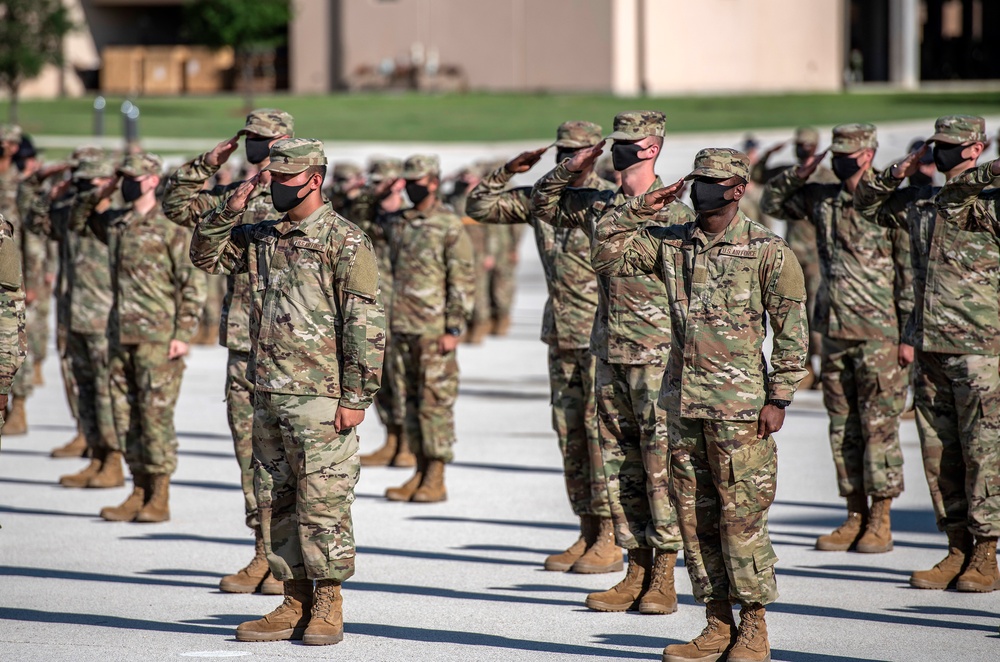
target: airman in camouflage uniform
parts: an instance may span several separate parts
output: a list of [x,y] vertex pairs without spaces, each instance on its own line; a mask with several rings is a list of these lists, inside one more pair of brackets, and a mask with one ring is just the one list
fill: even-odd
[[417,458],[415,475],[403,485],[386,491],[386,498],[395,501],[432,502],[445,501],[444,466],[452,461],[455,440],[454,407],[458,392],[459,374],[455,349],[471,311],[474,292],[473,251],[460,218],[436,197],[441,181],[437,157],[416,154],[406,160],[402,175],[412,207],[402,212],[392,237],[393,296],[390,326],[392,335],[391,358],[398,402],[404,403],[404,436]]
[[[590,351],[590,339],[598,302],[598,280],[590,264],[590,238],[580,227],[559,227],[542,221],[533,214],[530,186],[506,188],[515,174],[529,170],[549,147],[524,153],[487,174],[468,196],[467,211],[472,218],[487,224],[530,224],[533,230],[549,293],[543,312],[541,340],[549,346],[548,363],[551,393],[552,423],[563,459],[564,477],[571,507],[580,520],[581,534],[568,556],[564,553],[550,556],[545,563],[546,570],[566,571],[595,542],[597,521],[602,513],[594,511],[594,505],[606,501],[605,494],[592,494],[592,489],[603,485],[603,481],[594,479],[594,472],[604,472],[592,462],[600,447],[598,434],[594,385],[596,358]],[[603,139],[601,127],[588,122],[570,121],[559,126],[555,144],[558,162],[580,149],[594,146]],[[607,190],[613,188],[588,168],[573,182],[578,189]]]
[[[810,322],[815,316],[815,308],[818,303],[822,277],[817,247],[817,239],[815,227],[810,223],[789,223],[785,235],[787,241],[802,267],[805,279]],[[800,165],[817,153],[819,140],[819,131],[812,127],[800,127],[795,131],[794,146],[797,165]],[[779,143],[764,152],[758,162],[754,164],[751,173],[751,181],[760,187],[794,165],[769,167],[768,162],[775,152],[784,147],[784,143]],[[809,183],[826,184],[838,184],[839,180],[832,171],[824,166],[818,166],[810,176]],[[810,357],[822,355],[822,333],[814,329],[810,336]],[[814,388],[818,386],[818,380],[813,370],[811,357],[806,366],[808,374],[802,385],[803,388]]]
[[[984,168],[960,178],[943,198],[940,188],[930,185],[900,188],[903,181],[918,169],[925,147],[861,184],[855,192],[855,207],[858,212],[885,226],[910,232],[915,294],[914,309],[905,328],[903,341],[916,347],[915,408],[925,470],[938,527],[948,534],[949,554],[931,570],[914,572],[909,582],[919,588],[944,589],[952,585],[963,591],[986,592],[1000,587],[995,555],[997,533],[992,485],[996,484],[997,449],[1000,444],[1000,334],[1000,243],[993,233],[979,231],[983,206],[976,199],[986,178]],[[949,116],[938,119],[931,139],[936,167],[949,181],[974,168],[986,140],[984,119],[970,116]]]
[[842,526],[817,540],[816,549],[831,551],[887,552],[891,550],[890,503],[903,492],[903,457],[899,441],[899,417],[904,408],[909,374],[900,364],[912,361],[913,348],[899,341],[913,307],[912,278],[908,232],[882,227],[854,212],[853,195],[858,183],[868,176],[877,145],[876,128],[869,124],[846,124],[834,128],[832,148],[834,172],[842,179],[840,184],[806,183],[819,161],[815,156],[769,180],[764,189],[761,206],[764,213],[799,224],[801,218],[815,226],[823,280],[811,327],[823,333],[823,362],[822,375],[825,404],[830,418],[829,433],[840,494],[847,499],[848,518]]
[[[728,653],[730,661],[770,659],[763,608],[778,597],[773,568],[777,560],[769,539],[766,520],[776,487],[776,447],[771,435],[782,427],[786,407],[805,373],[808,337],[802,272],[787,243],[737,210],[749,176],[749,158],[736,150],[720,148],[699,151],[692,172],[692,200],[698,220],[671,227],[645,227],[678,192],[680,184],[635,198],[602,216],[594,240],[593,263],[597,273],[615,277],[655,273],[665,285],[673,339],[660,398],[667,414],[671,460],[671,495],[678,511],[687,565],[696,600],[707,604],[708,627],[691,643],[667,646],[664,661],[716,659]],[[770,374],[766,374],[762,357],[768,319],[774,335]],[[741,604],[741,623],[737,632],[730,601]]]
[[25,328],[24,292],[22,288],[23,280],[21,271],[20,248],[15,239],[13,225],[0,214],[0,428],[2,428],[8,398],[15,376],[23,362],[27,349],[27,340]]
[[[378,259],[381,289],[386,293],[385,300],[386,319],[391,319],[391,295],[393,287],[391,255],[392,239],[403,203],[402,192],[405,182],[401,177],[403,166],[402,160],[380,158],[372,161],[368,173],[369,182],[348,205],[346,216],[360,227],[371,240]],[[383,366],[382,381],[375,402],[377,413],[386,430],[386,443],[373,453],[360,456],[361,466],[380,466],[415,467],[416,458],[403,436],[405,403],[400,402],[395,391],[391,360],[386,360]],[[391,334],[387,328],[386,339],[386,356],[391,357]]]
[[331,176],[331,182],[326,192],[333,210],[339,214],[343,214],[360,191],[365,182],[363,171],[358,165],[348,162],[338,162],[333,165]]
[[[596,542],[572,565],[577,572],[610,572],[621,569],[621,552],[615,541],[628,550],[629,566],[625,578],[611,590],[588,595],[587,606],[604,611],[638,610],[645,613],[670,613],[677,610],[673,576],[678,551],[682,545],[677,516],[668,496],[669,473],[666,415],[657,400],[671,340],[665,287],[657,278],[644,274],[611,277],[598,274],[599,301],[591,336],[591,351],[597,358],[595,385],[600,449],[592,454],[594,464],[593,513],[599,516]],[[612,157],[623,183],[617,190],[569,187],[582,169],[598,159],[603,141],[568,158],[536,183],[531,194],[535,212],[540,219],[561,228],[581,228],[593,240],[597,220],[605,210],[624,203],[627,198],[664,186],[653,170],[665,135],[665,115],[658,111],[621,112],[614,118]],[[675,201],[649,221],[649,226],[670,226],[694,218],[690,208]]]
[[474,252],[475,288],[472,313],[468,321],[468,330],[464,337],[465,341],[471,344],[480,344],[492,328],[491,310],[492,284],[499,251],[499,234],[496,228],[481,224],[466,214],[466,201],[468,194],[481,180],[481,173],[477,164],[463,168],[457,173],[453,191],[442,200],[461,218]]
[[68,360],[75,396],[77,417],[92,460],[81,472],[60,477],[60,484],[67,487],[117,487],[125,484],[122,471],[123,451],[116,432],[111,394],[109,352],[107,328],[113,297],[108,246],[87,223],[73,232],[70,227],[75,207],[81,204],[81,198],[94,188],[109,185],[115,176],[115,167],[107,155],[100,152],[81,158],[72,172],[72,179],[59,188],[64,191],[54,199],[47,193],[39,194],[24,222],[32,231],[57,242],[60,266],[57,290],[57,314],[63,352]]
[[[238,593],[259,591],[266,594],[282,594],[282,585],[270,575],[265,554],[254,484],[252,433],[254,415],[253,384],[246,376],[251,351],[250,320],[251,293],[249,277],[245,271],[226,274],[227,288],[218,329],[220,344],[228,348],[226,388],[227,417],[239,468],[244,499],[246,525],[253,530],[255,537],[255,554],[249,564],[234,574],[222,577],[219,590]],[[217,186],[206,190],[205,185],[223,166],[238,146],[240,137],[244,138],[247,162],[259,167],[267,166],[270,146],[294,134],[294,121],[290,114],[277,109],[263,108],[248,113],[244,126],[234,137],[220,143],[212,150],[181,166],[167,180],[163,201],[163,210],[168,219],[186,228],[195,228],[199,220],[230,197],[240,182]],[[253,191],[238,224],[245,225],[280,219],[282,214],[274,210],[269,187],[260,183]]]
[[275,142],[261,177],[270,178],[271,200],[281,219],[240,225],[253,190],[261,183],[257,177],[243,182],[226,202],[197,225],[190,255],[198,267],[210,273],[249,273],[250,282],[250,335],[252,347],[247,376],[254,386],[255,404],[253,450],[257,466],[256,492],[265,547],[272,573],[284,582],[285,602],[262,619],[243,623],[236,630],[240,641],[302,640],[307,644],[333,644],[343,638],[341,583],[354,574],[355,548],[350,510],[359,473],[357,428],[379,387],[386,328],[379,290],[377,260],[370,241],[358,227],[336,214],[321,193],[327,162],[321,141],[298,138]]
[[87,195],[74,211],[70,231],[82,234],[86,225],[95,237],[108,243],[113,298],[106,332],[109,340],[111,397],[119,447],[123,447],[134,485],[132,493],[120,506],[101,509],[101,517],[110,521],[162,522],[169,519],[169,482],[177,463],[177,441],[174,426],[174,411],[181,384],[189,342],[196,329],[205,296],[205,278],[187,259],[190,232],[167,221],[155,196],[163,161],[153,154],[135,153],[128,155],[116,172],[122,178],[121,193],[127,207],[111,208],[109,198],[116,188],[116,178]]

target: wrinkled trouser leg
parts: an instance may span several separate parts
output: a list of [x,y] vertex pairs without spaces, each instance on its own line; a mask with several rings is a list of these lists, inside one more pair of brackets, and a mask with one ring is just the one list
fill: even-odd
[[549,345],[548,362],[551,393],[552,426],[557,435],[563,462],[564,477],[571,506],[575,515],[601,515],[601,498],[593,493],[594,481],[592,450],[598,443],[597,419],[594,384],[596,359],[587,348],[563,349]]
[[226,396],[227,416],[239,468],[245,508],[245,520],[248,527],[256,528],[259,524],[254,486],[254,477],[252,437],[254,412],[253,399],[253,386],[246,377],[246,372],[249,353],[229,349],[227,364]]

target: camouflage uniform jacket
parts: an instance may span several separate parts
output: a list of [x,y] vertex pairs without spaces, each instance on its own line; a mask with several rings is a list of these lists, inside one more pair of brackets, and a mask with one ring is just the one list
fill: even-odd
[[956,223],[939,222],[936,201],[940,188],[929,186],[899,188],[902,181],[895,179],[888,168],[875,177],[862,181],[854,193],[855,208],[859,213],[883,226],[907,230],[910,234],[915,299],[914,308],[905,329],[903,341],[927,352],[992,355],[1000,353],[998,298],[1000,291],[1000,244],[995,237],[964,230]]
[[[163,210],[168,219],[184,227],[193,229],[205,214],[224,204],[241,182],[237,182],[204,190],[204,185],[220,168],[204,164],[204,158],[200,156],[175,170],[167,180],[163,202]],[[220,325],[220,344],[234,351],[249,352],[251,348],[249,332],[250,288],[248,275],[244,273],[228,275],[226,293],[223,301]],[[240,219],[240,224],[251,224],[280,219],[282,215],[273,208],[269,187],[258,186],[251,194],[244,212]]]
[[0,174],[0,213],[13,228],[13,235],[21,260],[21,270],[24,289],[30,291],[40,291],[45,272],[45,244],[40,238],[25,231],[19,201],[19,193],[21,180],[19,172],[12,164],[8,170]]
[[[768,399],[791,400],[800,381],[804,378],[808,342],[804,282],[801,268],[786,242],[739,212],[726,229],[714,238],[707,237],[695,222],[660,228],[643,225],[656,212],[644,206],[642,195],[604,215],[599,224],[593,247],[593,260],[596,272],[611,275],[656,274],[666,285],[673,337],[661,402],[669,415],[702,419],[754,421]],[[774,333],[770,374],[766,368],[763,350],[768,318]]]
[[88,223],[80,223],[75,232],[69,230],[74,209],[82,203],[84,197],[71,190],[58,200],[50,201],[47,195],[36,196],[25,222],[30,230],[57,242],[59,247],[59,270],[56,289],[58,318],[71,331],[84,334],[105,334],[113,302],[113,294],[110,271],[110,258],[107,245]]
[[70,230],[82,233],[85,225],[89,227],[97,238],[107,242],[110,259],[111,284],[114,297],[108,324],[107,334],[111,344],[166,343],[174,339],[188,343],[196,330],[207,295],[206,277],[196,270],[187,257],[191,231],[168,222],[158,204],[142,216],[131,208],[111,208],[103,212],[96,212],[97,194],[87,194],[74,211]]
[[[590,239],[584,231],[577,227],[560,227],[539,221],[531,212],[531,187],[506,188],[513,175],[502,166],[485,177],[471,193],[467,202],[467,210],[470,216],[483,223],[509,224],[529,223],[534,230],[536,244],[545,274],[549,297],[545,303],[540,340],[561,349],[579,349],[589,347],[598,303],[598,281],[590,262]],[[586,189],[613,190],[614,186],[592,173],[583,185]]]
[[327,203],[297,224],[284,215],[281,220],[239,225],[240,215],[223,206],[205,218],[196,229],[190,252],[195,265],[209,273],[249,273],[251,295],[250,336],[253,345],[246,375],[259,392],[338,398],[342,406],[352,409],[367,409],[380,385],[385,344],[385,319],[379,291],[377,262],[370,241],[358,227],[337,215]]
[[[370,240],[377,258],[380,278],[380,287],[384,293],[392,293],[391,239],[399,216],[398,212],[387,212],[382,210],[372,191],[372,187],[367,185],[360,190],[359,194],[348,202],[345,217],[363,230]],[[391,297],[387,296],[385,302],[388,310]]]
[[809,183],[795,175],[795,169],[789,168],[766,183],[761,201],[761,209],[765,214],[793,222],[804,219],[815,226],[823,280],[814,315],[814,329],[832,338],[852,340],[884,339],[898,341],[913,308],[912,274],[908,232],[884,228],[855,213],[852,194],[841,184]]
[[27,350],[27,338],[25,330],[25,304],[18,245],[15,239],[13,225],[0,214],[0,394],[9,394],[15,374],[24,360]]
[[450,328],[462,330],[471,314],[475,295],[475,278],[472,246],[461,220],[451,209],[438,201],[434,206],[424,212],[411,208],[403,211],[393,236],[392,251],[393,285],[391,332],[424,336],[441,336]]
[[[671,336],[666,291],[662,282],[655,277],[637,271],[633,275],[612,277],[598,273],[599,301],[591,336],[591,352],[606,363],[646,365],[662,364],[668,355]],[[562,164],[536,182],[532,190],[533,211],[540,220],[561,227],[579,227],[593,239],[597,222],[605,211],[623,204],[627,199],[621,189],[568,188],[576,174]],[[694,213],[684,204],[675,201],[645,222],[651,226],[667,226],[694,220]],[[649,190],[662,189],[662,181],[657,177]]]

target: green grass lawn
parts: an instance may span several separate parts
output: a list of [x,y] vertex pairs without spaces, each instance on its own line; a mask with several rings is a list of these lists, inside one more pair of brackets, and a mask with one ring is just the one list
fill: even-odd
[[[617,112],[630,109],[660,109],[668,115],[668,131],[740,130],[860,121],[876,122],[928,118],[957,113],[985,115],[1000,113],[1000,92],[994,92],[825,94],[761,96],[649,98],[618,98],[606,95],[493,94],[477,93],[461,95],[367,94],[316,96],[265,96],[255,100],[258,107],[273,106],[289,111],[296,119],[296,134],[329,140],[438,141],[495,141],[551,138],[558,123],[571,118],[600,122],[609,133],[612,118]],[[208,97],[147,98],[136,101],[142,111],[139,123],[141,135],[162,137],[219,138],[229,135],[243,122],[243,100],[236,96]],[[92,98],[22,102],[19,121],[29,133],[44,135],[88,135],[92,130]],[[120,98],[108,100],[106,133],[121,134]],[[7,104],[0,104],[0,118],[7,115]]]

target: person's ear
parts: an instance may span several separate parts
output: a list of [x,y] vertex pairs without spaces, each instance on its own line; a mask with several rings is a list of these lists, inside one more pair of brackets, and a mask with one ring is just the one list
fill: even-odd
[[969,152],[970,154],[968,158],[971,159],[977,159],[983,152],[985,147],[984,143],[976,142],[970,146]]
[[440,179],[437,177],[432,177],[428,182],[427,187],[429,192],[433,193],[437,191],[439,187],[440,183]]
[[733,189],[733,201],[739,201],[746,193],[747,183],[741,183],[736,185]]

